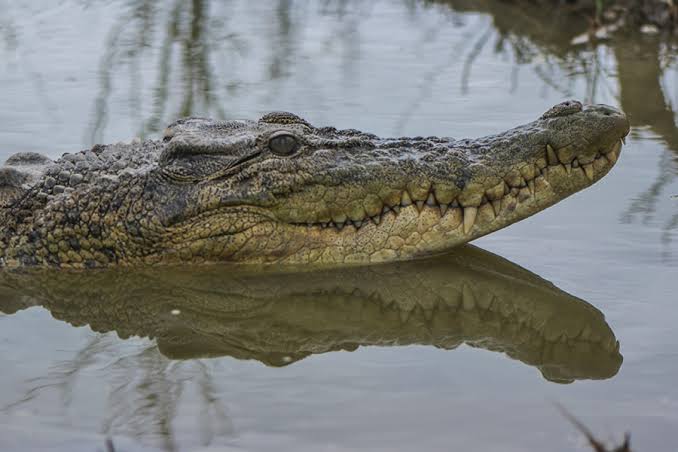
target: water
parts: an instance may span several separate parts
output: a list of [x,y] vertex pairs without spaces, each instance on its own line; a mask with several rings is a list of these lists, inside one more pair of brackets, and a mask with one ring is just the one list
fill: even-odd
[[[484,450],[588,450],[582,437],[555,407],[561,404],[605,440],[618,439],[629,429],[636,450],[678,451],[677,325],[678,191],[678,74],[676,45],[657,36],[621,36],[592,48],[567,44],[582,28],[541,10],[520,11],[501,2],[427,1],[225,2],[66,1],[0,2],[0,160],[17,151],[34,150],[54,157],[99,143],[158,136],[166,123],[187,114],[250,119],[274,109],[292,110],[315,124],[358,128],[381,135],[486,135],[529,121],[566,97],[622,106],[634,127],[618,165],[600,183],[527,220],[477,241],[475,246],[441,259],[372,269],[298,275],[255,274],[234,270],[200,272],[79,275],[49,274],[3,279],[0,308],[0,450],[103,450],[108,435],[119,450]],[[592,342],[573,338],[586,324],[591,326]],[[543,336],[568,337],[565,345],[544,345]]]

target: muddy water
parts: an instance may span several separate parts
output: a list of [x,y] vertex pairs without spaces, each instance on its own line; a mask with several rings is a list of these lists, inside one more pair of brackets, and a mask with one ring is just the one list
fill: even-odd
[[581,25],[550,17],[547,11],[516,11],[499,2],[428,1],[227,2],[69,1],[0,2],[0,159],[18,151],[40,151],[54,157],[99,143],[158,136],[168,121],[190,114],[227,118],[256,117],[269,110],[293,110],[314,124],[358,128],[382,135],[483,136],[533,119],[555,103],[570,97],[622,106],[634,128],[616,168],[602,182],[529,219],[442,258],[357,271],[286,273],[255,273],[234,269],[127,273],[3,275],[0,284],[0,450],[103,450],[105,438],[111,436],[118,450],[478,450],[487,451],[586,450],[584,441],[555,407],[559,403],[605,439],[619,438],[629,429],[637,450],[678,450],[678,339],[676,333],[678,278],[678,131],[673,107],[678,108],[677,47],[659,37],[627,36],[591,48],[568,45]]

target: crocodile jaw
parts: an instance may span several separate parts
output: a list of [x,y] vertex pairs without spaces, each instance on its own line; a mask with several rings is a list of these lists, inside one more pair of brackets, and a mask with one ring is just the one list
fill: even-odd
[[528,217],[554,204],[572,194],[595,183],[610,171],[619,158],[622,146],[621,138],[604,153],[599,153],[588,163],[582,164],[576,159],[566,163],[546,156],[551,150],[544,149],[544,159],[535,164],[532,178],[521,177],[502,181],[500,189],[491,188],[485,192],[479,204],[465,206],[456,199],[450,203],[440,203],[432,190],[425,201],[414,201],[407,190],[402,192],[400,202],[395,205],[384,205],[381,214],[356,222],[348,220],[342,226],[334,223],[288,226],[287,231],[290,245],[297,244],[301,252],[281,259],[285,262],[306,262],[354,264],[383,262],[414,258],[443,252],[451,248],[473,240]]
[[[280,197],[274,206],[242,205],[213,212],[203,218],[194,218],[175,234],[184,241],[184,254],[174,254],[177,262],[193,260],[205,250],[211,250],[205,261],[230,261],[244,263],[262,263],[352,265],[404,260],[441,253],[528,217],[599,181],[614,166],[621,152],[622,140],[629,132],[628,122],[623,113],[606,106],[583,107],[575,102],[576,112],[548,112],[537,121],[497,135],[474,140],[448,141],[443,144],[450,151],[440,153],[439,160],[426,159],[431,156],[417,149],[400,148],[359,181],[351,180],[353,167],[330,161],[327,167],[349,169],[332,186],[309,183],[287,197]],[[393,142],[382,140],[376,144],[376,151],[366,153],[377,156],[380,149],[389,150]],[[319,193],[332,191],[332,199],[342,199],[344,204],[329,204]],[[229,225],[229,231],[215,232],[214,224]],[[410,159],[404,167],[398,166],[400,157]],[[244,225],[238,232],[232,229],[238,223]],[[198,238],[190,243],[185,240],[196,234]],[[213,253],[216,242],[221,252]],[[356,165],[355,173],[365,166]]]

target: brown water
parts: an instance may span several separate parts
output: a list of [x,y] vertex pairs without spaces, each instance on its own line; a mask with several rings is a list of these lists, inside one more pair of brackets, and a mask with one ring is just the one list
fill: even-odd
[[629,430],[638,451],[678,451],[678,277],[678,131],[674,109],[678,107],[677,45],[653,36],[621,36],[595,47],[571,47],[569,41],[582,27],[544,11],[520,11],[495,1],[201,1],[34,1],[27,5],[0,0],[0,160],[17,151],[41,151],[53,157],[98,143],[156,136],[175,117],[191,114],[228,118],[255,118],[268,110],[292,110],[315,124],[358,128],[381,135],[486,135],[532,120],[555,103],[570,97],[622,106],[634,127],[617,167],[600,183],[527,220],[477,241],[475,245],[438,259],[355,270],[275,274],[226,268],[128,273],[2,275],[0,283],[0,450],[104,451],[104,438],[111,436],[118,450],[449,451],[588,450],[581,436],[555,407],[559,403],[607,441]]

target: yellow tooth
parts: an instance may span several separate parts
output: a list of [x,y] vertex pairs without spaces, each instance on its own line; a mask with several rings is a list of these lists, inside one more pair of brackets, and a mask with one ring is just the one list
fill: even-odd
[[501,201],[499,200],[492,200],[491,203],[494,211],[496,216],[498,216],[501,210]]
[[564,166],[568,175],[570,175],[572,171],[572,167],[571,163],[566,163],[568,164],[564,164]]
[[549,187],[549,184],[545,178],[541,176],[539,176],[535,178],[535,190],[540,191],[545,189]]
[[590,181],[593,181],[594,177],[594,172],[593,165],[591,164],[585,164],[587,165],[583,165],[583,169],[587,177]]
[[476,207],[464,207],[464,219],[463,228],[465,234],[469,234],[473,227],[477,216],[478,208]]
[[594,160],[593,164],[595,172],[600,172],[605,170],[605,169],[608,165],[608,161],[606,157],[602,156]]
[[402,195],[401,202],[401,206],[406,207],[412,204],[412,201],[408,191],[404,191]]
[[400,311],[399,309],[399,314],[400,320],[402,324],[406,324],[408,321],[412,312],[412,310],[405,309],[401,309]]
[[478,216],[481,220],[482,221],[489,222],[493,221],[496,217],[496,215],[492,207],[489,203],[486,203],[479,207],[478,212]]
[[518,194],[518,198],[519,202],[523,202],[531,198],[531,194],[530,190],[526,187],[523,188],[521,188]]
[[618,158],[619,152],[621,149],[621,142],[618,142],[618,143],[614,145],[611,151],[606,154],[605,155],[608,160],[614,164],[617,160]]
[[531,195],[534,195],[535,193],[535,185],[534,180],[530,180],[527,182]]
[[617,142],[616,142],[611,149],[605,156],[612,164],[616,163],[622,147],[622,142],[621,140]]
[[533,179],[536,175],[537,171],[534,165],[532,164],[527,164],[520,168],[520,171],[522,175],[525,180],[529,180]]
[[552,165],[556,165],[560,163],[558,158],[554,150],[549,143],[546,145],[547,153],[547,159],[549,164]]
[[621,140],[617,142],[616,142],[611,151],[618,155],[622,147],[622,142]]

